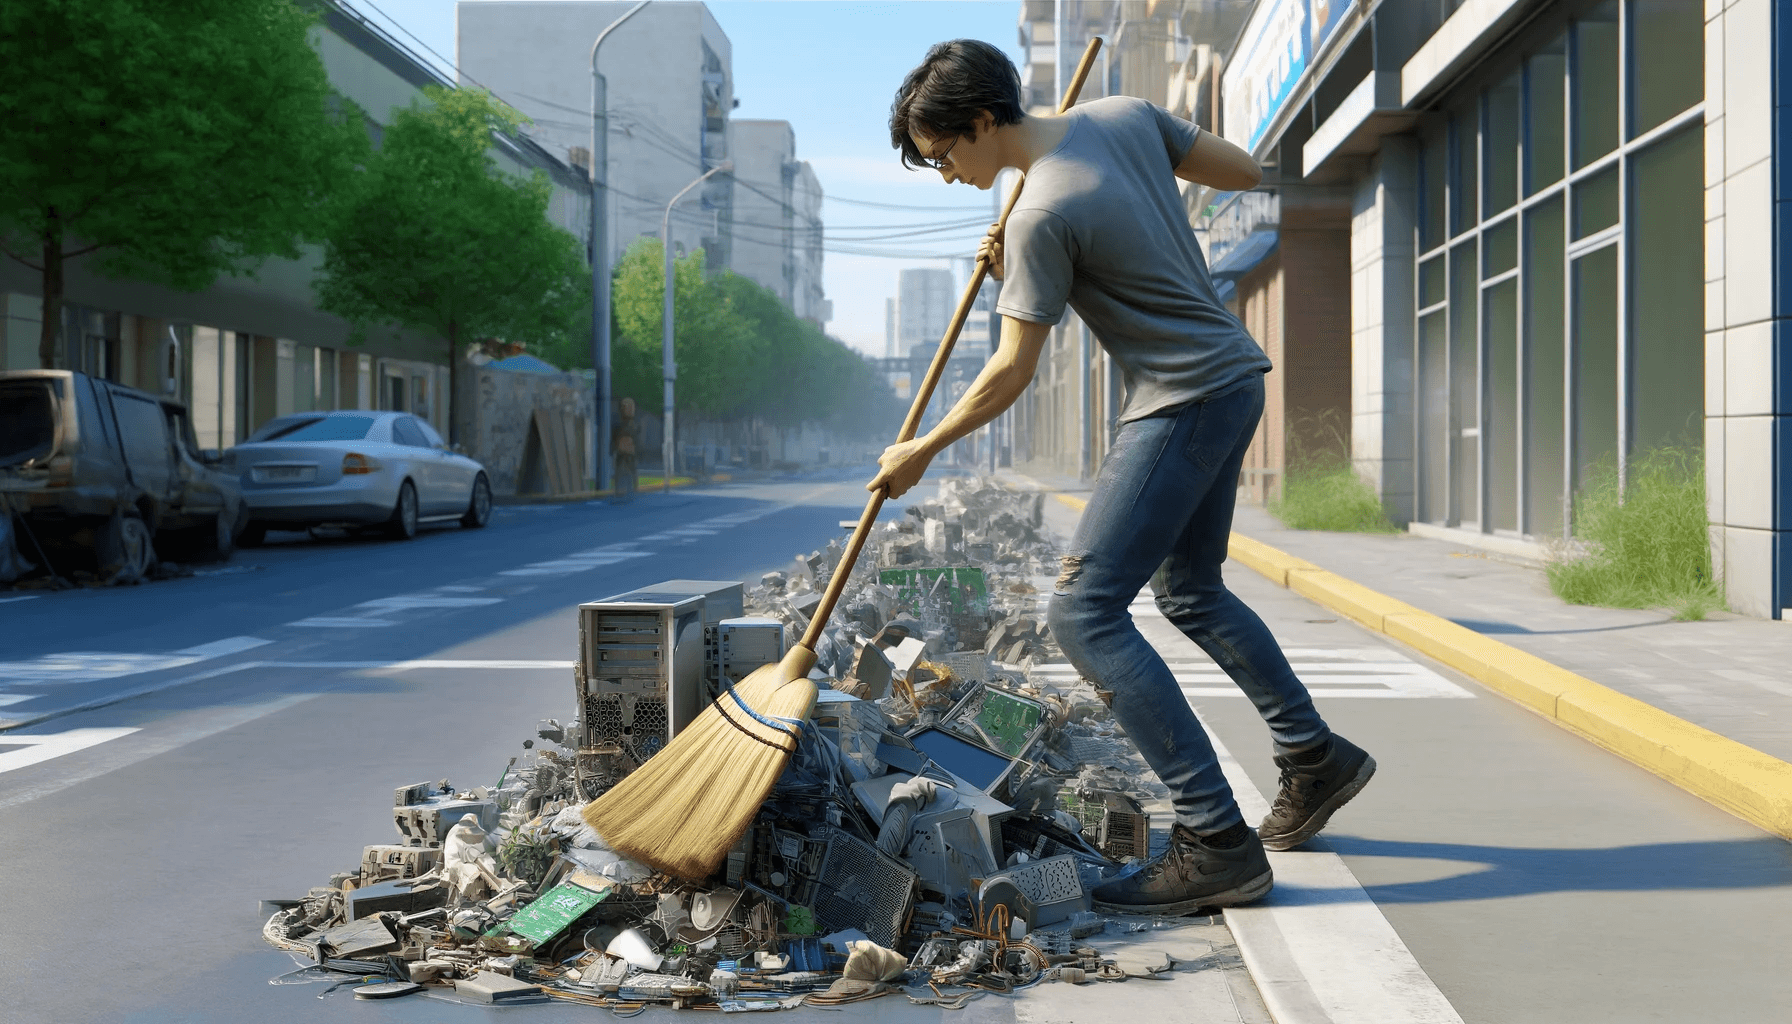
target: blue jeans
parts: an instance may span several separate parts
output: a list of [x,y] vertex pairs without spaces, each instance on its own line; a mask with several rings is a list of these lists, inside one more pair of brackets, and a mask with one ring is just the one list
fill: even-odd
[[1263,375],[1257,373],[1205,400],[1122,425],[1080,521],[1050,604],[1049,621],[1054,638],[1082,676],[1109,693],[1116,719],[1169,790],[1181,824],[1199,834],[1213,834],[1243,821],[1208,737],[1169,668],[1135,626],[1128,607],[1148,581],[1162,613],[1222,668],[1252,701],[1268,725],[1278,754],[1322,746],[1331,733],[1264,622],[1224,586],[1220,569],[1227,555],[1239,473],[1264,405]]

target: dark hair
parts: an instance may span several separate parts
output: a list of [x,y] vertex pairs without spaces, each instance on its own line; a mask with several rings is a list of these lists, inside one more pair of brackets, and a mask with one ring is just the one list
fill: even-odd
[[900,150],[903,165],[910,168],[925,168],[924,156],[910,136],[910,128],[917,128],[930,138],[949,136],[973,137],[975,117],[986,111],[998,126],[1017,123],[1024,117],[1020,75],[1005,53],[993,45],[979,40],[961,39],[937,44],[930,48],[921,64],[908,74],[898,90],[890,112],[891,146]]

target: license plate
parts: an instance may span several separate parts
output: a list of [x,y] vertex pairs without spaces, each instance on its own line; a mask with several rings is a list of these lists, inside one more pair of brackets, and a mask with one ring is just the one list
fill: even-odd
[[315,478],[315,468],[307,466],[264,466],[253,468],[253,478],[258,482],[309,482]]

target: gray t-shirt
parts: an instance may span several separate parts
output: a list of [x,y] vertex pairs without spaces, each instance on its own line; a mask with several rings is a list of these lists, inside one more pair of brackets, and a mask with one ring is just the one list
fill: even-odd
[[1004,231],[1004,281],[996,309],[1002,315],[1036,323],[1057,324],[1068,301],[1122,371],[1128,395],[1121,422],[1152,416],[1211,395],[1251,374],[1269,371],[1272,362],[1217,296],[1172,173],[1193,144],[1201,129],[1140,98],[1108,97],[1073,107],[1062,143],[1034,163]]

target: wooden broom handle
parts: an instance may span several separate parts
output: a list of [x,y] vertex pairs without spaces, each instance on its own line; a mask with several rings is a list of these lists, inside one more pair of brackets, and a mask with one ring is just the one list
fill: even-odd
[[[942,376],[958,337],[985,279],[989,266],[987,259],[979,255],[971,278],[913,402],[897,439],[898,444],[915,438],[921,419]],[[820,601],[815,609],[799,644],[813,652],[868,538],[887,495],[887,488],[872,494]],[[1056,112],[1061,115],[1074,105],[1102,44],[1100,36],[1091,39]],[[1011,192],[1000,214],[997,229],[1003,228],[1020,195],[1024,180],[1024,174]]]

